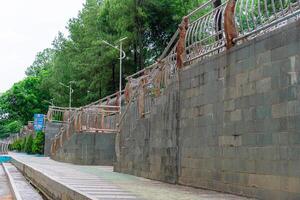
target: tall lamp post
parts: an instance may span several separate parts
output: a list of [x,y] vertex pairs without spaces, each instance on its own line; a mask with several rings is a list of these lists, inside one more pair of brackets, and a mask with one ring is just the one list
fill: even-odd
[[126,58],[126,54],[123,50],[123,41],[127,39],[127,37],[125,37],[123,38],[118,41],[120,44],[119,43],[119,48],[116,46],[115,46],[104,40],[102,40],[103,42],[104,43],[109,46],[119,51],[120,66],[119,85],[119,91],[120,99],[119,97],[120,112],[121,114],[121,105],[122,99],[121,95],[122,89],[122,60]]
[[74,91],[72,88],[72,83],[76,83],[74,81],[70,81],[69,84],[69,86],[61,82],[59,82],[59,84],[69,89],[69,109],[71,112],[72,100],[72,94]]

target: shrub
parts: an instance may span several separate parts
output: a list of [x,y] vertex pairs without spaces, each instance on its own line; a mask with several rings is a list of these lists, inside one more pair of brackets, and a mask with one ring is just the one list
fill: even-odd
[[21,147],[19,151],[25,152],[23,151],[25,151],[27,138],[25,137],[21,139],[20,138]]
[[22,149],[22,140],[20,139],[16,140],[10,145],[10,150],[12,150],[21,151]]
[[26,140],[25,151],[26,153],[31,154],[32,154],[32,149],[33,141],[33,137],[31,134]]
[[11,150],[15,150],[19,152],[25,152],[29,154],[42,154],[44,153],[45,135],[43,132],[37,132],[34,138],[33,135],[30,135],[21,139],[16,140],[11,144],[9,145],[9,149]]
[[11,133],[15,133],[19,132],[23,125],[21,121],[13,121],[9,123],[10,124],[5,125],[5,128],[7,132]]
[[37,154],[43,154],[44,152],[45,135],[43,132],[42,132],[38,132],[37,131],[36,136],[33,140],[32,151],[32,153]]

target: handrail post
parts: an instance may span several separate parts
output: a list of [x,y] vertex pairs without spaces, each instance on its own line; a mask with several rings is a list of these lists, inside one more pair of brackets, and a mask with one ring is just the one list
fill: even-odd
[[182,22],[179,26],[179,39],[176,48],[176,67],[179,69],[183,67],[184,65],[185,58],[186,52],[186,35],[189,25],[189,19],[186,15],[185,18],[184,16]]
[[229,49],[235,45],[234,39],[238,37],[238,33],[236,28],[235,19],[235,12],[236,0],[229,0],[226,6],[224,16],[224,29],[226,40],[226,48]]

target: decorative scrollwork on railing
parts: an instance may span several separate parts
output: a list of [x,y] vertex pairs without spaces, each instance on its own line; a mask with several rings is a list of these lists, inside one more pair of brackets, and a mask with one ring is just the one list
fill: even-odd
[[220,52],[225,46],[224,23],[223,24],[224,15],[224,11],[226,6],[226,2],[216,7],[214,7],[213,1],[210,1],[205,4],[199,9],[191,15],[189,15],[189,18],[193,19],[194,16],[199,16],[190,23],[187,33],[186,40],[186,62],[189,62],[198,58],[203,57],[209,54],[213,54],[216,52]]
[[288,20],[294,20],[299,18],[300,10],[300,0],[237,0],[235,10],[235,21],[239,30],[239,36],[237,40],[244,38],[250,39],[267,32],[278,28],[288,23]]

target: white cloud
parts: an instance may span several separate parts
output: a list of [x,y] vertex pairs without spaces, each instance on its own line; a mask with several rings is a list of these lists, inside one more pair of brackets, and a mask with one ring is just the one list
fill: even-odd
[[25,76],[25,70],[34,60],[36,53],[51,46],[51,43],[59,31],[67,33],[66,27],[67,23],[70,18],[76,17],[85,0],[11,0],[7,1],[3,0],[0,3],[0,93],[5,91],[11,87],[16,82],[22,80]]

